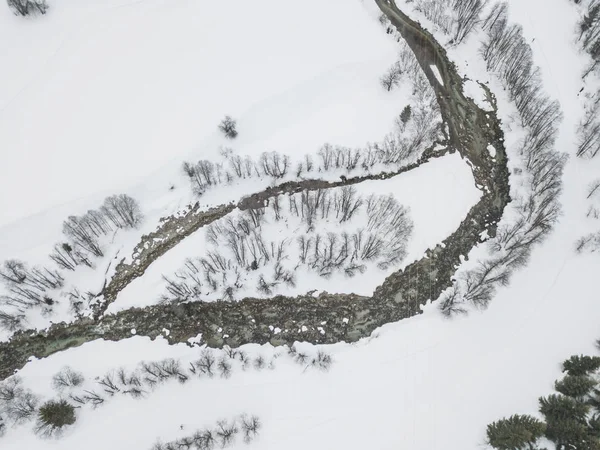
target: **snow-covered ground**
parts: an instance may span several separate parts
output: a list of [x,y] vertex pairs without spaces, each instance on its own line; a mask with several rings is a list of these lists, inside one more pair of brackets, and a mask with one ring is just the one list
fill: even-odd
[[396,58],[397,48],[385,35],[376,21],[371,20],[360,3],[304,1],[283,18],[275,14],[282,6],[273,0],[219,2],[95,0],[52,1],[48,15],[37,19],[15,18],[4,3],[0,8],[0,53],[5,64],[0,74],[0,148],[4,149],[0,175],[4,195],[0,196],[0,225],[92,195],[105,195],[127,189],[149,177],[157,184],[153,173],[171,163],[178,170],[183,159],[215,158],[219,146],[226,143],[216,128],[226,113],[239,120],[239,138],[234,145],[247,153],[276,150],[290,154],[312,152],[325,142],[355,147],[379,139],[391,129],[407,92],[399,89],[390,94],[379,88],[378,78]]
[[[117,397],[96,410],[78,410],[78,423],[59,440],[40,440],[31,433],[28,425],[9,430],[0,443],[7,449],[62,449],[149,448],[158,437],[168,441],[217,420],[246,412],[259,415],[264,424],[260,437],[250,445],[255,449],[408,448],[419,450],[460,450],[485,448],[485,424],[512,413],[536,413],[538,396],[549,393],[560,371],[559,362],[574,353],[592,353],[599,331],[600,304],[597,300],[598,255],[575,255],[573,242],[595,224],[585,222],[587,184],[598,169],[598,160],[592,162],[571,158],[564,171],[563,217],[547,241],[535,249],[527,267],[515,273],[508,288],[501,289],[488,309],[449,321],[442,318],[434,304],[426,306],[424,315],[383,327],[370,338],[353,345],[342,344],[326,347],[336,360],[330,372],[302,371],[283,359],[275,370],[235,372],[230,379],[194,380],[182,386],[174,382],[159,388],[144,400]],[[557,146],[573,156],[576,125],[582,110],[577,95],[585,62],[572,39],[578,12],[566,1],[533,0],[528,2],[511,1],[511,19],[523,24],[525,34],[532,43],[536,63],[542,67],[545,88],[561,102],[565,116]],[[120,366],[134,367],[140,360],[155,360],[167,357],[193,358],[200,350],[139,337],[115,343],[98,341],[28,364],[20,373],[28,387],[48,399],[52,395],[49,378],[66,364],[85,373],[88,379]],[[329,29],[340,30],[313,44],[317,55],[328,39],[348,46],[347,57],[363,46],[357,26],[373,31],[373,48],[365,48],[365,55],[385,49],[393,54],[393,43],[389,42],[357,2],[341,5],[336,2],[303,3],[299,16],[303,17],[302,36],[309,38],[322,19]],[[166,3],[148,2],[116,8],[117,2],[74,7],[76,2],[63,3],[47,19],[56,23],[87,13],[91,28],[122,29],[127,17],[154,17],[155,11],[169,11],[165,23],[177,16],[184,23],[190,8],[204,9],[186,2],[167,9]],[[486,83],[498,97],[499,113],[504,123],[511,170],[517,160],[518,122],[513,108],[505,100],[502,87],[485,73],[477,55],[475,35],[459,48],[448,51],[462,74]],[[80,21],[49,39],[36,64],[23,56],[11,55],[20,71],[9,92],[4,85],[0,98],[8,108],[29,108],[28,98],[47,68],[59,62],[51,58],[44,65],[39,63],[56,49],[51,45],[84,28]],[[259,14],[259,5],[279,7],[265,1],[221,19],[230,27],[232,20],[248,27],[269,16]],[[39,206],[18,206],[6,221],[52,205],[62,194],[34,195]],[[223,98],[216,99],[209,132],[224,113],[240,113]],[[25,29],[0,8],[8,27],[0,27],[0,33],[22,33],[38,24],[28,22]],[[182,126],[176,148],[193,148],[201,139]],[[267,24],[282,27],[278,39],[284,39],[297,17],[290,13],[286,21],[269,20]],[[34,242],[42,245],[46,230],[30,219],[27,223]],[[149,122],[142,135],[161,139],[156,122]],[[111,180],[103,185],[90,179],[90,193],[114,186]],[[339,15],[354,14],[353,27],[340,26]],[[276,350],[247,345],[248,352],[270,354]],[[5,134],[4,114],[0,118],[0,137]],[[39,73],[23,82],[20,73]],[[142,156],[127,153],[136,166]],[[315,11],[330,11],[327,21]],[[476,259],[481,249],[472,250],[470,260]],[[513,191],[521,180],[512,176]],[[117,22],[96,22],[97,16]],[[156,189],[166,189],[166,178]],[[111,148],[93,148],[106,154]],[[227,6],[210,4],[216,11]],[[166,41],[157,38],[158,49]],[[542,10],[545,20],[537,20]],[[5,209],[15,206],[7,201]],[[236,448],[248,448],[240,442]]]

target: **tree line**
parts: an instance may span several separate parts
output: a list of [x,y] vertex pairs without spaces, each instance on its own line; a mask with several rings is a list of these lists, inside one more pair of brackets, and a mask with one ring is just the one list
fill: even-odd
[[562,174],[567,156],[555,150],[554,146],[562,114],[559,103],[549,98],[543,90],[539,69],[533,64],[532,52],[522,33],[522,27],[508,22],[508,6],[505,2],[494,4],[487,15],[482,19],[482,26],[487,38],[482,42],[480,51],[486,63],[488,71],[495,73],[505,85],[509,98],[515,105],[519,113],[521,124],[526,133],[520,144],[521,165],[525,175],[526,189],[512,200],[518,215],[513,223],[498,227],[497,236],[487,244],[491,257],[479,263],[477,267],[462,274],[441,297],[440,308],[447,315],[466,312],[466,305],[471,304],[481,308],[487,306],[498,286],[507,285],[514,269],[527,263],[533,245],[545,239],[559,218],[561,210],[559,199],[562,188]]

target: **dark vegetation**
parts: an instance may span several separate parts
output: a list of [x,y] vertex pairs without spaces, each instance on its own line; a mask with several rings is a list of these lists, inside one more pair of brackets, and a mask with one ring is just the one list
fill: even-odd
[[225,116],[225,118],[221,122],[219,126],[220,131],[228,138],[232,139],[236,138],[238,133],[236,128],[237,126],[237,122],[229,116]]
[[556,381],[555,388],[559,393],[539,398],[539,412],[544,418],[543,422],[530,416],[516,415],[491,423],[487,429],[488,443],[494,448],[499,450],[528,449],[539,449],[537,442],[543,435],[555,444],[557,450],[600,450],[600,381],[599,377],[600,357],[595,356],[575,355],[563,362],[562,369],[566,373],[562,379]]
[[46,437],[55,436],[63,431],[64,428],[74,424],[76,420],[75,408],[65,400],[50,400],[41,406],[38,413],[38,420],[36,426],[36,432],[41,436]]
[[45,14],[48,9],[48,5],[46,0],[6,0],[9,6],[15,15],[26,16],[34,15],[39,14]]

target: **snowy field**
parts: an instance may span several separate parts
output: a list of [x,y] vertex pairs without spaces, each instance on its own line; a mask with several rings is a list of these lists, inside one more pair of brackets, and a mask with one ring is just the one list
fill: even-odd
[[[0,72],[0,147],[6,152],[0,169],[3,191],[9,187],[12,193],[0,196],[0,225],[94,195],[100,197],[127,189],[151,177],[153,186],[164,188],[156,171],[170,165],[178,172],[183,159],[216,158],[219,145],[225,144],[216,127],[226,113],[239,119],[239,139],[234,144],[247,154],[276,150],[289,154],[313,152],[325,142],[355,147],[379,139],[392,128],[395,119],[404,105],[405,89],[387,93],[380,88],[379,77],[396,58],[397,48],[359,3],[305,1],[282,21],[272,15],[281,5],[272,0],[222,2],[149,0],[132,2],[121,0],[54,1],[47,15],[38,21],[14,17],[5,4],[0,7],[0,55],[11,67]],[[342,32],[349,25],[353,33]],[[26,166],[28,177],[21,176]]]
[[[148,1],[122,5],[117,2],[63,2],[41,21],[23,24],[0,7],[0,53],[14,61],[14,69],[0,73],[0,148],[16,148],[0,171],[0,178],[12,192],[20,185],[23,197],[1,197],[4,224],[62,202],[76,202],[50,211],[47,227],[43,213],[1,230],[2,252],[11,248],[22,257],[57,240],[65,215],[99,205],[105,195],[120,186],[129,186],[164,164],[171,167],[160,172],[146,198],[160,197],[160,203],[183,202],[181,194],[165,191],[178,170],[181,158],[217,150],[215,125],[226,112],[240,118],[240,140],[248,123],[244,147],[261,152],[263,145],[286,146],[289,153],[329,141],[357,146],[389,132],[406,92],[384,93],[376,80],[395,58],[395,48],[374,18],[376,7],[368,2],[305,2],[283,21],[273,19],[274,2],[263,0],[258,3],[197,4]],[[509,287],[500,290],[487,310],[451,320],[443,319],[435,305],[427,305],[421,316],[384,326],[363,342],[323,347],[335,360],[330,372],[304,371],[282,356],[273,369],[237,371],[228,380],[218,378],[166,383],[143,400],[116,396],[98,409],[78,409],[78,422],[59,440],[41,440],[31,432],[31,424],[8,430],[0,445],[8,449],[149,449],[158,437],[167,441],[190,434],[193,430],[242,413],[258,414],[264,424],[259,438],[248,446],[240,441],[230,448],[275,449],[356,449],[475,450],[485,448],[485,425],[513,413],[536,414],[538,397],[550,393],[560,373],[559,362],[574,353],[594,354],[593,343],[599,338],[597,289],[598,255],[575,255],[574,242],[583,234],[597,228],[597,222],[584,220],[588,205],[585,195],[588,182],[598,173],[598,162],[574,158],[576,124],[581,116],[580,75],[586,63],[573,41],[577,11],[568,1],[533,0],[529,2],[511,1],[510,19],[522,24],[544,78],[544,88],[560,101],[565,116],[556,146],[571,156],[564,173],[563,216],[548,240],[534,250],[528,266],[515,274]],[[26,386],[47,400],[53,396],[51,376],[67,364],[85,374],[88,382],[112,369],[174,356],[185,361],[198,357],[200,350],[182,345],[168,346],[166,340],[135,337],[117,343],[98,341],[28,364],[20,373]],[[476,35],[448,53],[463,74],[488,84],[497,95],[512,172],[518,165],[519,121],[500,84],[486,73],[477,53]],[[147,299],[145,288],[155,292],[164,264],[175,271],[191,250],[187,244],[176,248],[122,293],[114,307]],[[447,207],[472,204],[476,199],[469,174],[452,179],[453,171],[431,174],[444,195],[434,199]],[[433,199],[419,217],[419,197],[403,196],[404,184],[417,170],[382,183],[410,208],[415,225],[429,221]],[[220,36],[240,54],[222,59],[222,50],[195,62],[194,57],[203,46],[192,38]],[[443,164],[462,174],[467,168],[456,154],[419,168],[425,173],[432,164]],[[249,345],[245,351],[268,358],[282,349]],[[40,183],[22,178],[22,167],[34,158],[39,160],[33,171]],[[19,39],[34,52],[17,51],[9,44],[32,30],[37,39]],[[433,27],[407,4],[397,4],[432,31]],[[281,119],[276,134],[258,124]],[[481,93],[472,82],[466,92],[481,103]],[[524,182],[519,176],[511,176],[511,194]],[[425,175],[409,182],[411,192],[428,179]],[[414,248],[405,261],[419,257],[424,248]],[[270,49],[260,57],[250,56],[258,46]],[[445,237],[449,231],[436,222],[435,233]],[[214,73],[212,83],[201,83],[207,71]],[[239,57],[249,66],[240,78]],[[483,252],[478,247],[468,256],[472,262]],[[36,133],[22,124],[41,122]],[[351,78],[343,67],[365,76]],[[37,150],[42,143],[55,152]],[[243,39],[234,38],[232,29],[242,33]],[[178,67],[176,83],[170,68]],[[448,204],[449,200],[460,195],[460,202]],[[330,92],[328,83],[342,85]],[[300,108],[289,107],[299,97]],[[448,39],[435,32],[440,43]],[[126,76],[118,68],[127,65]]]

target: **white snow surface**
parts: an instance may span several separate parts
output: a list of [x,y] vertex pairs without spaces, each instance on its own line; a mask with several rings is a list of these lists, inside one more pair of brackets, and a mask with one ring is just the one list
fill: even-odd
[[[370,338],[353,345],[341,343],[326,348],[336,360],[329,373],[299,371],[284,361],[273,371],[235,373],[230,379],[194,380],[185,385],[167,384],[142,401],[118,396],[102,408],[78,410],[78,423],[59,440],[41,440],[33,435],[29,425],[8,430],[0,445],[10,450],[51,449],[149,449],[157,437],[169,441],[220,419],[246,412],[259,415],[265,427],[251,449],[353,449],[476,450],[485,448],[485,424],[512,413],[536,413],[538,397],[552,392],[554,380],[560,377],[560,361],[575,353],[593,354],[600,314],[596,280],[599,266],[598,255],[574,255],[573,242],[592,226],[583,220],[587,206],[584,193],[588,182],[598,170],[598,160],[590,162],[571,158],[564,173],[563,217],[548,240],[534,250],[529,266],[515,273],[509,288],[501,289],[487,310],[449,321],[442,318],[434,305],[427,305],[423,315],[382,327]],[[557,147],[573,155],[576,123],[581,115],[581,102],[576,98],[585,61],[572,40],[578,13],[572,3],[560,0],[510,1],[511,19],[523,24],[525,35],[533,42],[536,65],[541,65],[546,89],[561,102],[565,117]],[[67,364],[85,373],[88,379],[120,366],[133,367],[139,360],[197,356],[198,350],[182,345],[169,346],[163,337],[154,341],[138,336],[119,342],[96,341],[28,364],[20,373],[28,387],[48,399],[55,395],[50,388],[50,376]],[[41,32],[37,22],[21,24],[0,7],[0,34],[12,32],[10,40],[3,39],[0,49],[14,59],[19,71],[0,74],[14,84],[0,86],[3,105],[26,108],[30,91],[48,67],[59,62],[49,57],[61,42],[83,45],[66,37],[87,28],[76,20],[53,35],[51,31],[41,47],[30,44],[38,57],[30,57],[15,45],[14,33]],[[502,87],[487,75],[477,55],[476,36],[472,36],[463,46],[448,51],[462,73],[489,84],[498,99],[512,169],[517,159],[518,128],[512,107],[504,100]],[[118,1],[108,1],[90,6],[89,2],[64,1],[56,7],[42,28],[87,14],[93,29],[97,17],[127,14],[134,17],[139,7],[151,19],[154,6],[167,4],[148,1],[118,8]],[[364,12],[353,3],[331,2],[304,2],[308,10],[330,11],[328,27],[339,24],[337,13],[356,10],[356,25],[339,27],[327,39],[353,40]],[[62,196],[45,194],[36,207],[22,206],[8,212],[7,221],[49,206]],[[254,3],[240,16],[227,15],[227,21],[261,18],[259,7],[267,2]],[[27,221],[30,230],[40,229],[32,239],[43,243],[45,229],[43,221]],[[194,5],[184,1],[173,8],[184,18]],[[254,345],[246,347],[249,352],[269,354],[275,350]],[[427,21],[398,0],[398,4],[427,27]],[[376,52],[379,45],[392,49],[384,38],[368,51]],[[288,13],[285,21],[277,22],[284,28],[296,18]],[[307,20],[319,22],[324,16],[306,13]],[[211,118],[211,125],[231,108],[227,107]],[[184,148],[187,133],[182,127],[183,136],[174,137]],[[113,186],[109,181],[104,187],[90,188],[90,193]],[[211,3],[211,8],[223,8],[230,3]],[[2,206],[14,206],[11,201],[2,197]],[[251,448],[240,442],[231,449]],[[544,20],[535,20],[540,10],[544,11]],[[479,254],[476,248],[469,256],[471,260]],[[7,126],[0,124],[2,140]],[[155,134],[151,125],[143,132]],[[301,36],[311,39],[311,32]]]
[[[390,94],[381,89],[378,82],[381,73],[396,60],[396,47],[358,2],[305,0],[283,18],[273,14],[281,9],[281,3],[273,0],[219,2],[152,0],[65,0],[50,2],[51,7],[45,17],[25,19],[14,16],[5,3],[0,8],[0,55],[4,63],[0,75],[0,148],[4,149],[0,175],[4,191],[8,185],[13,194],[0,196],[0,225],[92,195],[104,196],[127,188],[150,177],[152,186],[158,185],[154,172],[166,165],[178,170],[184,157],[213,159],[220,145],[229,144],[249,154],[275,150],[290,154],[313,152],[326,141],[354,147],[380,138],[392,128],[406,92],[400,89]],[[216,127],[226,113],[238,119],[239,137],[234,144],[222,138]],[[345,33],[335,25],[341,21],[352,26],[352,33]]]

